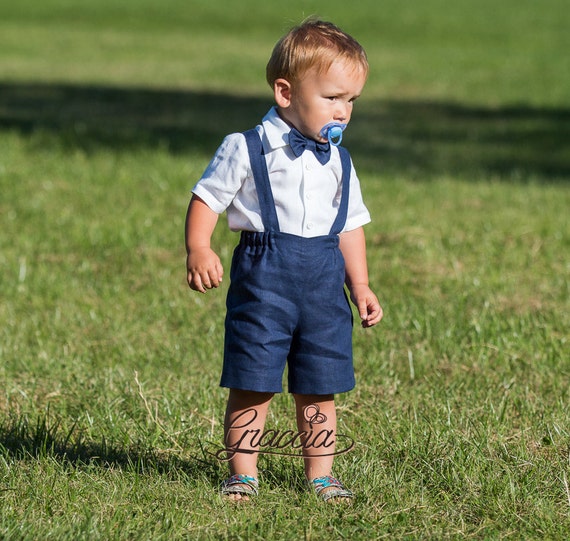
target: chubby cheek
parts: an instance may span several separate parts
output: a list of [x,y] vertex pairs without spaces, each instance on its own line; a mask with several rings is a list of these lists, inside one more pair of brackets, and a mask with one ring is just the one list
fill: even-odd
[[318,114],[319,121],[322,125],[321,127],[330,122],[333,121],[337,112],[337,108],[332,103],[328,103],[320,107],[319,112],[319,116]]

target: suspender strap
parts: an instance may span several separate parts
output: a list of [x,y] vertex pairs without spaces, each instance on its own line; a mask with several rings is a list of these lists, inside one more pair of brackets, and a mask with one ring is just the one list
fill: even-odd
[[259,135],[256,129],[251,129],[243,133],[246,139],[251,166],[260,205],[262,221],[265,231],[280,231],[273,195],[271,189],[267,167],[263,151],[262,143]]
[[[250,163],[260,205],[262,221],[265,231],[280,231],[279,224],[269,178],[266,161],[265,161],[261,139],[256,129],[252,129],[244,132],[249,154]],[[350,184],[351,164],[350,155],[344,147],[338,146],[342,168],[342,188],[341,199],[337,215],[329,234],[338,235],[343,229],[347,219]]]
[[345,225],[348,213],[348,207],[350,187],[351,161],[349,153],[344,147],[338,146],[338,148],[340,154],[342,169],[342,190],[341,199],[338,211],[337,216],[332,226],[329,234],[338,235],[343,229]]

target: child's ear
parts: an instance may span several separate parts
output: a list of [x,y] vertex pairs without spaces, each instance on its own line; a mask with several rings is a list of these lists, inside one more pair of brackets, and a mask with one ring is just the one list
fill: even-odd
[[291,102],[291,90],[292,86],[286,79],[280,78],[281,79],[276,79],[273,85],[275,101],[278,106],[282,108],[288,108]]

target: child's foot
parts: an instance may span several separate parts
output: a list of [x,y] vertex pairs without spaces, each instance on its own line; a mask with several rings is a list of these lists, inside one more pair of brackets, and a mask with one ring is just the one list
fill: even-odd
[[242,474],[235,474],[222,482],[221,489],[221,494],[228,499],[234,501],[248,501],[253,496],[257,496],[258,492],[258,480],[254,477]]
[[339,503],[348,503],[353,497],[353,493],[345,488],[340,481],[331,476],[325,476],[313,479],[309,482],[315,491],[316,495],[326,502]]

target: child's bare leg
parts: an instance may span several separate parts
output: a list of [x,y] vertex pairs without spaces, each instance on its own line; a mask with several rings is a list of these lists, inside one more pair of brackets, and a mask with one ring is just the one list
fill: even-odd
[[299,395],[295,394],[297,425],[299,432],[305,431],[309,435],[306,441],[310,446],[303,448],[306,478],[310,480],[319,477],[331,475],[336,439],[336,412],[334,400],[334,395]]
[[[230,389],[224,424],[224,440],[229,459],[230,475],[241,474],[257,477],[258,442],[263,432],[269,405],[274,393],[261,393],[236,389]],[[249,499],[246,495],[233,494],[227,497],[231,499]]]
[[[308,434],[304,442],[303,452],[306,478],[310,481],[317,478],[331,475],[336,445],[337,427],[336,410],[334,400],[334,395],[294,395],[296,403],[297,423],[299,432],[303,431]],[[343,496],[335,496],[331,500],[348,500]],[[333,489],[333,487],[323,488],[323,494]]]

